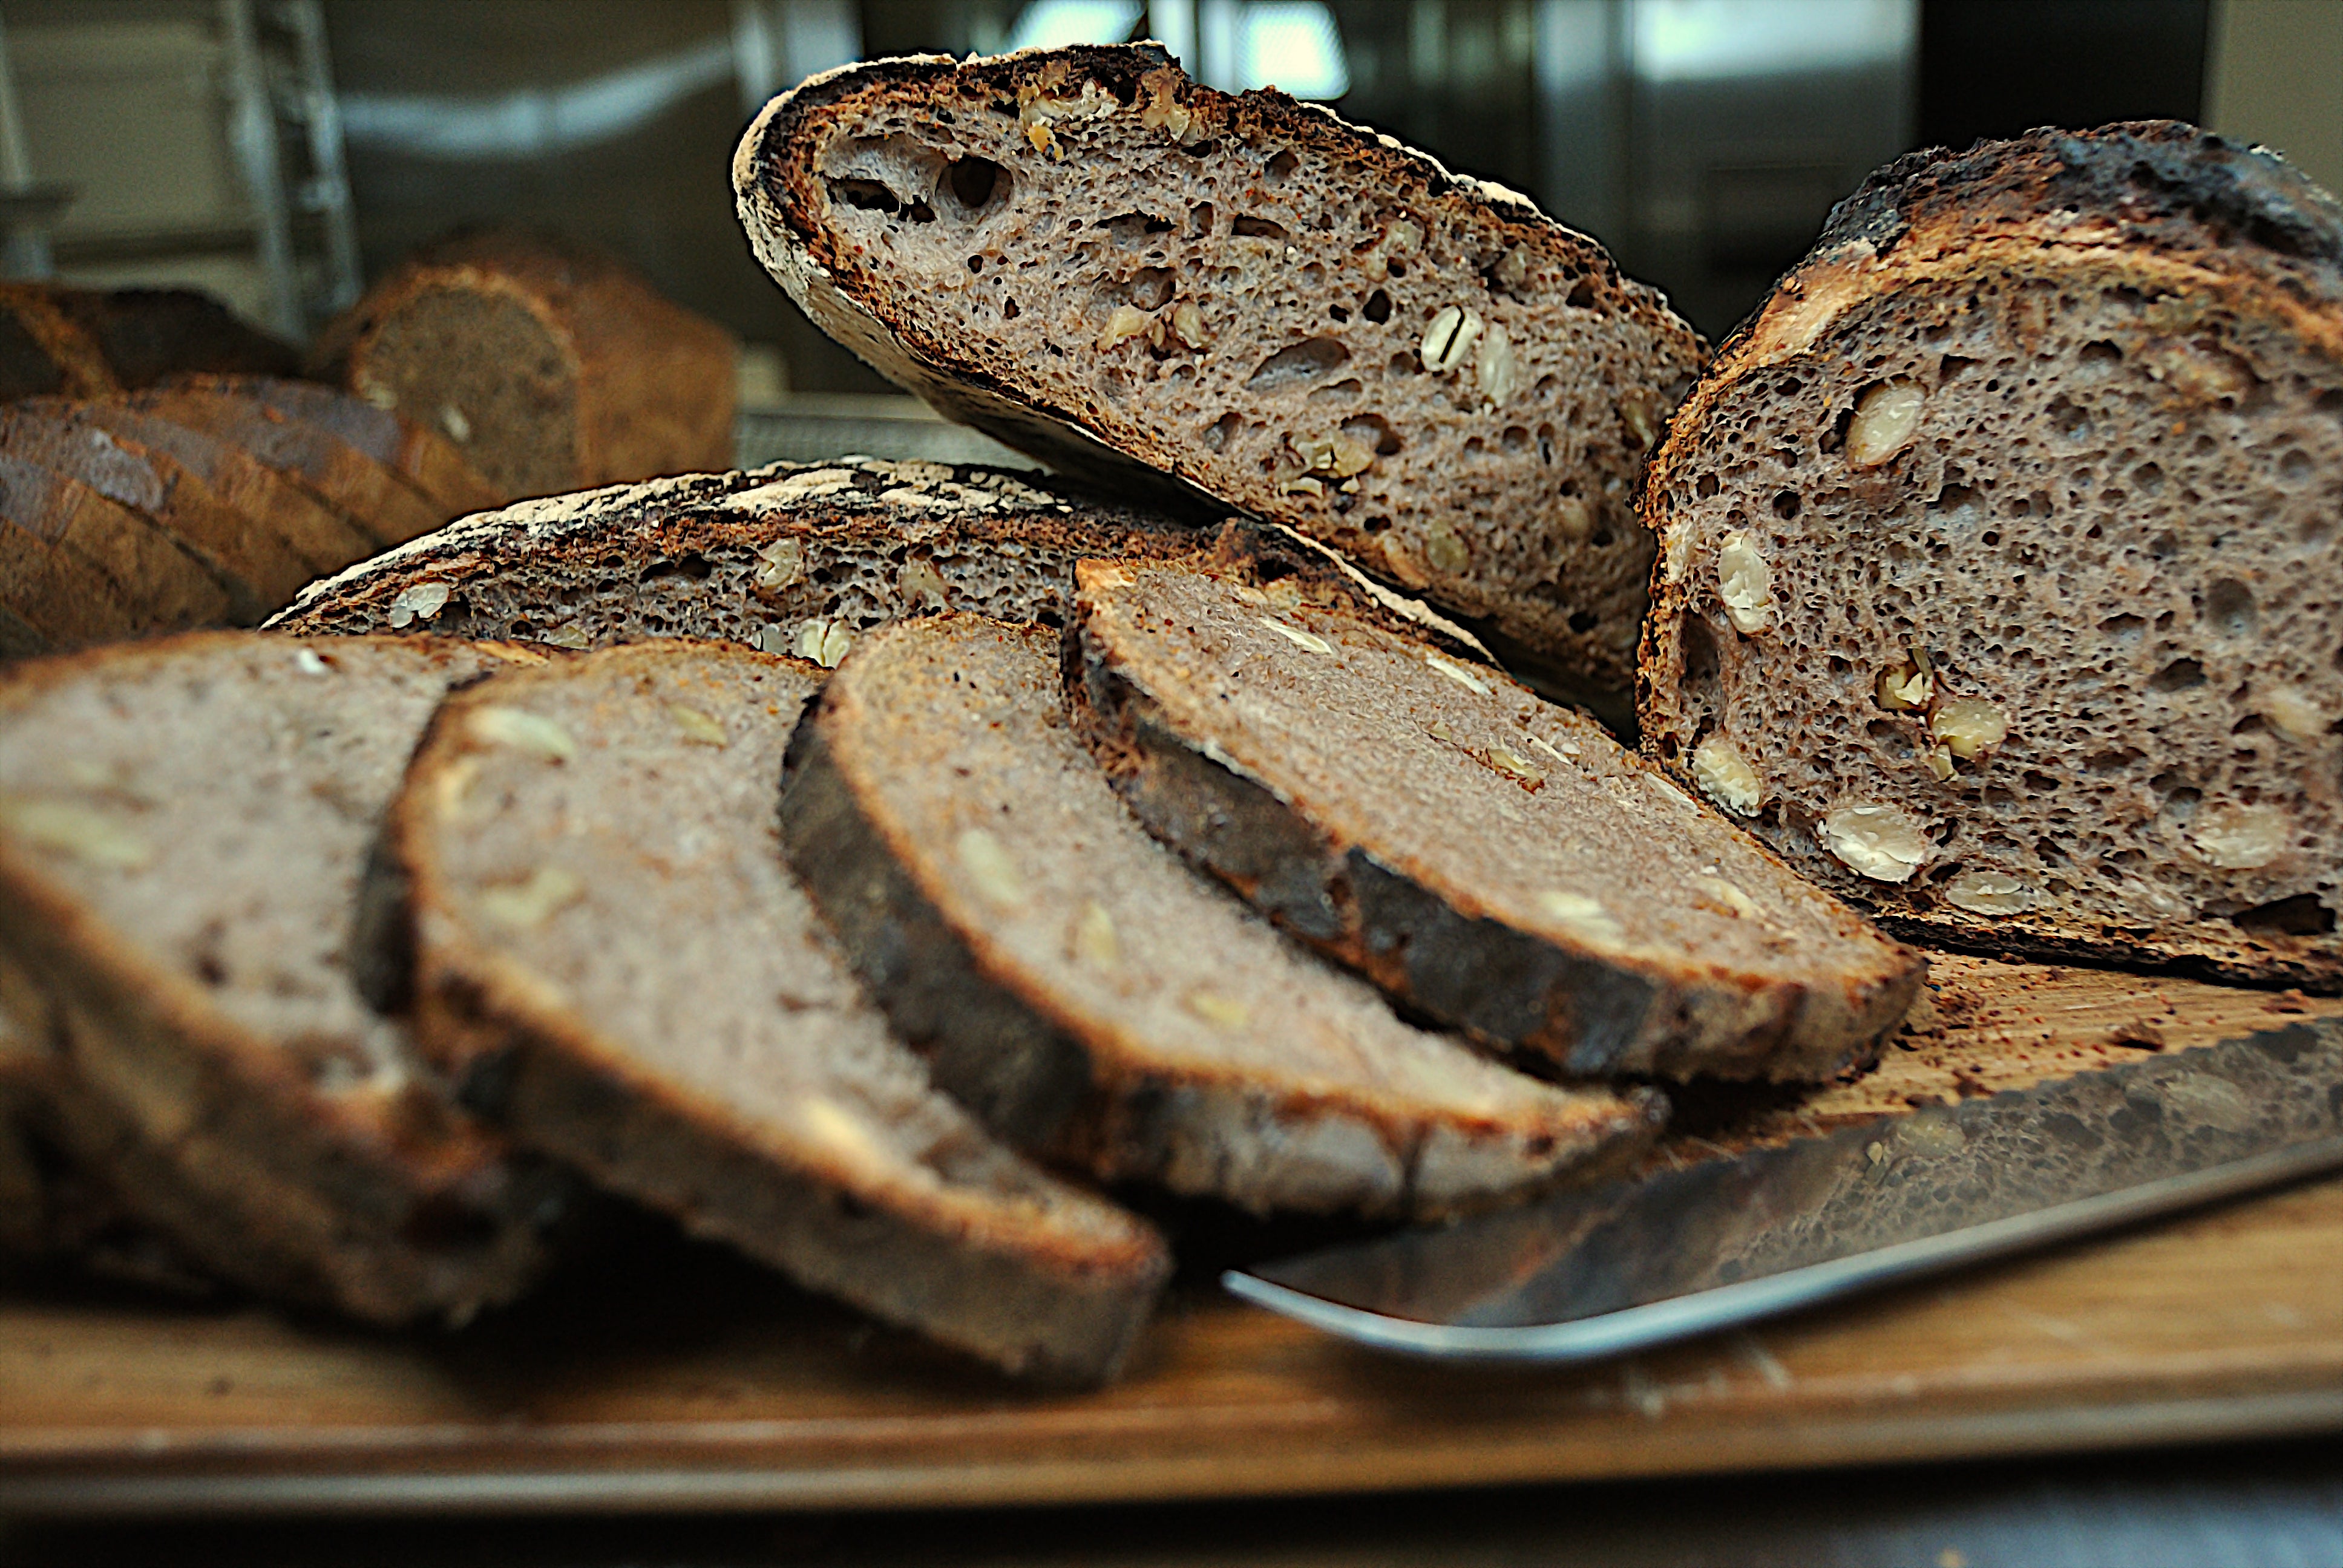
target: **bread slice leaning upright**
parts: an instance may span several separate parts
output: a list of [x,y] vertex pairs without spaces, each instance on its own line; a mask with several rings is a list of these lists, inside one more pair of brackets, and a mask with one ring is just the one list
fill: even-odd
[[1113,1375],[1170,1268],[1163,1241],[1145,1222],[1048,1176],[995,1141],[942,1092],[861,994],[780,859],[773,811],[790,728],[823,675],[819,666],[717,644],[636,644],[482,684],[448,702],[418,750],[392,819],[391,844],[408,881],[417,952],[416,1012],[425,1045],[463,1081],[466,1095],[520,1139],[800,1281],[1016,1372],[1088,1382]]
[[1650,1074],[1789,1080],[1822,1079],[1868,1060],[1914,998],[1926,967],[1918,955],[1886,940],[1582,716],[1543,701],[1491,667],[1467,664],[1340,608],[1265,591],[1208,571],[1137,563],[1083,562],[1067,671],[1075,724],[1142,822],[1286,927],[1420,1011],[1494,1046],[1539,1050],[1573,1075]]
[[1654,466],[1644,508],[1663,549],[1644,665],[1643,732],[1654,754],[1813,878],[1916,934],[1982,949],[2204,965],[2233,977],[2343,987],[2343,206],[2275,156],[2175,123],[2145,123],[1915,155],[1872,176],[1688,400]]
[[1561,1090],[1480,1059],[1461,1042],[1404,1025],[1370,987],[1324,966],[1149,837],[1122,806],[1066,723],[1058,672],[1058,633],[963,615],[921,618],[879,632],[847,658],[799,729],[780,805],[783,842],[864,980],[906,1036],[931,1056],[939,1079],[1006,1135],[1111,1180],[1141,1180],[1259,1211],[1357,1212],[1424,1219],[1517,1197],[1634,1152],[1656,1131],[1665,1106],[1654,1092]]
[[1651,547],[1634,522],[1628,493],[1663,421],[1698,368],[1703,346],[1654,290],[1623,278],[1604,249],[1503,188],[1453,175],[1429,157],[1273,91],[1232,96],[1191,82],[1156,45],[1025,53],[962,63],[939,55],[874,62],[819,76],[769,105],[740,143],[733,172],[743,225],[766,267],[825,330],[941,410],[1072,473],[1127,487],[1134,474],[1173,481],[1335,546],[1375,571],[1622,692],[1629,685]]
[[101,1179],[146,1222],[208,1271],[275,1297],[332,1306],[373,1322],[460,1319],[519,1293],[547,1257],[542,1232],[567,1185],[487,1133],[448,1102],[400,1027],[361,999],[354,946],[361,872],[413,741],[449,686],[531,652],[425,638],[297,640],[214,632],[106,649],[24,665],[0,681],[0,1000],[41,1067],[43,1121],[73,1161]]

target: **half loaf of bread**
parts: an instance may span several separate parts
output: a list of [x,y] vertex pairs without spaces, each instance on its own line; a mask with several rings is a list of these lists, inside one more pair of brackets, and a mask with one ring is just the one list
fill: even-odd
[[1112,1375],[1170,1267],[1163,1241],[1142,1221],[1051,1179],[999,1144],[931,1084],[926,1069],[863,997],[779,854],[773,807],[791,726],[823,676],[819,666],[709,643],[649,643],[495,678],[449,700],[418,751],[394,815],[391,842],[408,879],[417,942],[417,1015],[424,1041],[514,1135],[799,1280],[1016,1372],[1093,1382]]
[[1140,512],[1053,493],[1031,477],[978,467],[851,459],[686,477],[531,501],[466,519],[314,586],[269,628],[303,633],[425,628],[458,635],[530,638],[578,648],[669,636],[719,638],[833,666],[861,632],[905,614],[959,608],[1009,619],[1063,619],[1075,560],[1090,554],[1164,558],[1205,548],[1212,536]]
[[1655,291],[1623,278],[1604,249],[1504,189],[1452,175],[1429,157],[1272,91],[1232,96],[1191,83],[1156,45],[1034,52],[961,63],[939,55],[873,62],[817,77],[768,106],[741,142],[733,171],[742,220],[763,264],[820,326],[939,409],[1076,474],[1127,488],[1133,475],[1162,476],[1334,545],[1368,568],[1622,691],[1629,684],[1651,547],[1634,519],[1629,492],[1666,415],[1697,370],[1703,346]]
[[444,1099],[400,1027],[367,1008],[352,979],[356,896],[367,855],[416,737],[450,684],[536,653],[423,638],[302,641],[212,632],[20,666],[0,681],[0,967],[11,975],[7,1010],[65,1080],[50,1109],[65,1150],[186,1253],[221,1276],[280,1298],[332,1305],[370,1322],[457,1319],[518,1294],[543,1260],[540,1232],[562,1191],[547,1172],[514,1160]]
[[794,741],[779,817],[787,849],[872,991],[950,1090],[1006,1135],[1111,1180],[1141,1180],[1252,1209],[1433,1217],[1529,1192],[1640,1147],[1665,1114],[1657,1095],[1563,1090],[1521,1075],[1400,1021],[1370,987],[1326,967],[1150,838],[1124,808],[1066,723],[1053,631],[949,615],[878,632],[840,667]]
[[1654,754],[1816,880],[1936,941],[2133,961],[2185,960],[2233,976],[2332,988],[2343,984],[2343,207],[2276,157],[2174,123],[2143,123],[1912,156],[1872,176],[1691,397],[1653,467],[1645,509],[1663,547],[1644,664],[1644,736]]
[[1084,562],[1069,673],[1076,723],[1143,822],[1300,936],[1361,970],[1416,1010],[1493,1045],[1542,1050],[1575,1076],[1639,1073],[1812,1081],[1865,1061],[1907,1008],[1925,971],[1920,956],[1887,940],[1583,717],[1544,702],[1490,667],[1469,665],[1346,613],[1194,570],[1132,563]]

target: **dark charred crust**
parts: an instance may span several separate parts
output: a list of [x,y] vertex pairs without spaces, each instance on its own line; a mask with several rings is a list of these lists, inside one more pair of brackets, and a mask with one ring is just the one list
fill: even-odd
[[855,802],[852,789],[832,759],[821,726],[826,697],[809,709],[791,737],[778,812],[783,847],[862,982],[905,1040],[926,1058],[936,1081],[994,1132],[1023,1147],[1065,1151],[1063,1134],[1084,1121],[1093,1092],[1089,1054],[1079,1042],[990,980],[955,930],[930,903]]

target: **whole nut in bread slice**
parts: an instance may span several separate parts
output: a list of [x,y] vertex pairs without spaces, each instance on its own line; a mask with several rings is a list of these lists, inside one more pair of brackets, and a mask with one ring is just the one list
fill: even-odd
[[430,639],[288,639],[214,632],[21,665],[0,681],[0,959],[15,1018],[37,1010],[60,1077],[53,1121],[68,1155],[108,1181],[142,1220],[219,1276],[286,1299],[328,1304],[367,1321],[460,1320],[518,1293],[546,1259],[542,1228],[558,1212],[565,1184],[537,1162],[518,1159],[448,1102],[398,1024],[368,1010],[354,984],[350,950],[357,886],[369,845],[415,738],[450,684],[537,652]]
[[825,330],[943,411],[1075,474],[1126,491],[1137,477],[1301,528],[1393,580],[1623,691],[1629,682],[1650,545],[1633,521],[1629,492],[1666,414],[1698,367],[1701,343],[1654,290],[1624,279],[1599,245],[1547,219],[1530,202],[1274,92],[1230,95],[1191,83],[1156,45],[1037,52],[962,62],[932,55],[870,63],[817,77],[768,106],[741,142],[733,171],[743,224],[763,264]]
[[926,1069],[862,995],[779,855],[772,809],[791,727],[824,674],[818,666],[711,643],[636,644],[488,680],[450,699],[417,752],[391,820],[390,843],[409,883],[417,954],[416,1012],[424,1042],[514,1136],[814,1287],[1019,1373],[1091,1382],[1113,1375],[1171,1266],[1162,1240],[1144,1222],[1050,1177],[995,1141],[931,1083]]
[[2343,588],[2334,542],[2343,510],[2343,207],[2272,155],[2166,122],[1917,154],[1874,176],[1687,400],[1654,464],[1644,505],[1663,548],[1643,666],[1645,746],[1811,878],[1931,942],[2129,962],[2184,962],[2242,980],[2343,987],[2342,684],[2335,630]]
[[1209,572],[1142,563],[1083,562],[1067,668],[1076,725],[1144,823],[1296,934],[1364,973],[1412,1007],[1493,1045],[1541,1050],[1576,1076],[1641,1073],[1803,1080],[1824,1078],[1866,1060],[1914,998],[1925,970],[1920,956],[1887,940],[1583,717],[1544,702],[1492,668],[1468,664],[1336,609],[1306,605],[1272,617],[1244,588]]
[[872,992],[950,1089],[1004,1135],[1111,1181],[1141,1180],[1249,1209],[1432,1217],[1515,1198],[1620,1161],[1647,1141],[1665,1112],[1655,1092],[1561,1090],[1478,1058],[1461,1043],[1403,1024],[1370,988],[1322,964],[1152,840],[1127,813],[1065,722],[1053,631],[957,615],[913,620],[872,635],[848,657],[793,740],[779,815],[784,846]]

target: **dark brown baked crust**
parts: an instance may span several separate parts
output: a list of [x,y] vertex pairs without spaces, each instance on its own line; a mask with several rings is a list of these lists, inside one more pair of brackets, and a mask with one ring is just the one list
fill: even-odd
[[[1750,826],[1805,871],[1906,936],[1985,952],[2199,970],[2252,983],[2343,986],[2343,944],[2332,933],[2343,875],[2330,860],[2333,745],[2312,732],[2338,704],[2326,656],[2278,645],[2326,630],[2316,606],[2343,595],[2316,542],[2343,496],[2331,432],[2343,396],[2343,206],[2276,156],[2172,122],[2142,122],[1914,154],[1879,171],[1839,207],[1815,249],[1725,344],[1653,460],[1641,508],[1660,545],[1639,677],[1646,749],[1690,782],[1695,749],[1719,737],[1746,749],[1766,791]],[[1797,624],[1736,635],[1715,571],[1727,510],[1795,595],[1805,559],[1878,562],[1866,588],[1833,588]],[[1916,874],[1883,881],[1824,851],[1827,804],[1804,784],[1823,731],[1838,749],[1824,767],[1845,797],[1906,808],[1924,839]],[[2226,877],[2166,875],[2190,857],[2187,814],[2275,804],[2295,813],[2298,849]],[[1839,447],[1869,387],[1893,378],[1925,399],[1920,439],[1858,467]],[[2008,721],[2005,740],[1919,774],[1946,699],[1992,700]],[[1910,642],[1930,653],[1932,694],[1918,709],[1882,710],[1871,682]],[[2001,400],[1987,420],[1960,404],[1988,376]],[[1843,668],[1856,670],[1829,719],[1817,707]],[[1943,607],[1915,618],[1897,596],[1907,589]],[[1963,530],[1942,520],[1965,509],[1990,521]]]
[[[1193,509],[1199,493],[1325,539],[1388,579],[1552,655],[1598,685],[1628,686],[1644,556],[1627,492],[1656,427],[1699,365],[1700,341],[1653,290],[1623,278],[1605,252],[1510,191],[1453,175],[1430,158],[1273,91],[1231,96],[1189,82],[1157,45],[1072,48],[960,63],[940,55],[873,62],[815,78],[769,106],[741,143],[733,172],[744,224],[765,266],[829,332],[952,417],[979,426],[1088,484],[1151,487],[1160,505]],[[970,294],[1012,276],[1029,295],[1024,323],[1012,299],[991,327],[946,314],[953,279],[904,282],[891,246],[832,222],[831,146],[866,118],[870,146],[917,145],[914,160],[1021,167],[1018,181],[1093,156],[1087,126],[1144,123],[1128,173],[1102,194],[1047,197],[1081,211],[1096,233],[1061,216],[1018,248],[1000,234],[971,234]],[[1114,226],[1195,199],[1202,229],[1160,236],[1198,257],[1168,268],[1203,341],[1171,340],[1171,368],[1195,373],[1185,385],[1133,353],[1106,308],[1133,279],[1051,270]],[[1414,367],[1420,341],[1451,303],[1494,324],[1483,343],[1570,344],[1568,357],[1523,373],[1520,391],[1470,396]],[[1265,327],[1222,327],[1216,318],[1262,287],[1243,268],[1282,266],[1327,297]],[[1393,377],[1390,407],[1298,402],[1308,366],[1339,357],[1351,381]],[[1336,235],[1370,191],[1388,235],[1403,226],[1428,247],[1383,273],[1360,258],[1385,243]],[[1373,451],[1320,462],[1303,454],[1339,419],[1358,415]],[[1458,457],[1444,495],[1393,475],[1434,448]],[[916,234],[960,211],[941,188],[902,195]],[[1218,160],[1231,170],[1212,201],[1169,191]],[[1320,209],[1287,210],[1273,186],[1332,187]],[[1478,258],[1437,284],[1425,235],[1436,231],[1442,253]],[[1282,264],[1258,250],[1257,232],[1287,236]],[[1202,399],[1194,425],[1153,405]],[[1218,440],[1202,433],[1224,406]],[[1145,309],[1175,315],[1146,290]],[[1032,120],[1059,100],[1077,107]]]
[[[1068,636],[1067,680],[1076,726],[1144,823],[1300,937],[1364,974],[1411,1007],[1489,1043],[1544,1052],[1573,1076],[1657,1075],[1821,1080],[1868,1060],[1916,995],[1926,963],[1795,877],[1753,838],[1704,812],[1589,721],[1541,703],[1493,670],[1459,668],[1337,612],[1283,606],[1279,638],[1308,637],[1292,658],[1334,661],[1354,649],[1426,665],[1457,685],[1458,698],[1389,692],[1379,736],[1359,714],[1370,695],[1350,673],[1288,675],[1286,648],[1241,623],[1270,619],[1252,606],[1223,618],[1227,585],[1206,582],[1181,604],[1159,604],[1161,568],[1094,561],[1081,568],[1077,618]],[[1550,909],[1512,879],[1502,857],[1536,853],[1536,845],[1493,814],[1484,774],[1534,796],[1553,784],[1564,804],[1542,820],[1557,843],[1605,859],[1599,895],[1584,865]],[[1378,777],[1408,777],[1405,791],[1366,799],[1320,756],[1288,756],[1277,745],[1339,710],[1339,735],[1379,752],[1349,754]],[[1472,839],[1463,865],[1446,823],[1489,822],[1489,836]],[[1511,738],[1537,759],[1480,743],[1480,733]],[[1233,627],[1272,651],[1228,651]],[[1640,925],[1648,912],[1670,935],[1663,941]],[[1787,945],[1754,936],[1779,923]]]

